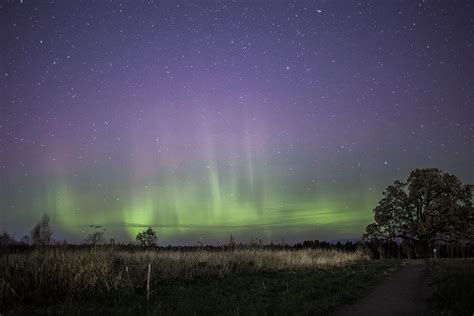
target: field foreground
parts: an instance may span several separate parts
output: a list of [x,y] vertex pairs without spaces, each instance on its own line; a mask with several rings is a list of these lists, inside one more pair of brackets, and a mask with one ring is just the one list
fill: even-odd
[[[85,313],[95,312],[116,313],[230,314],[251,313],[311,313],[327,311],[342,303],[355,300],[374,282],[398,267],[393,261],[371,261],[361,252],[343,252],[332,250],[281,250],[243,249],[232,251],[127,251],[102,248],[73,249],[50,248],[16,251],[2,251],[0,257],[0,313],[46,312]],[[147,301],[147,271],[151,263],[150,288],[150,297]]]
[[[221,251],[193,249],[184,251],[168,250],[149,251],[106,247],[102,248],[75,248],[57,247],[40,249],[28,248],[0,248],[0,315],[48,313],[79,314],[170,314],[227,315],[250,314],[322,314],[334,311],[338,314],[351,314],[357,307],[366,314],[371,310],[378,315],[398,310],[394,308],[387,308],[387,304],[398,300],[411,301],[418,311],[424,305],[423,309],[431,314],[448,315],[472,315],[474,308],[472,301],[474,286],[471,281],[474,276],[474,259],[409,260],[370,260],[362,251],[346,252],[332,250],[306,249],[301,250],[248,248]],[[150,265],[150,292],[147,291],[147,278]],[[418,299],[418,294],[433,295],[429,298]]]
[[463,259],[449,259],[433,260],[431,263],[433,295],[432,302],[433,308],[438,314],[446,316],[449,315],[465,315],[470,316],[474,315],[474,258],[467,258]]
[[[417,310],[421,308],[422,299],[417,299],[420,293],[426,296],[432,293],[432,298],[423,298],[424,309],[430,313],[444,315],[471,315],[474,308],[471,300],[474,290],[471,280],[474,275],[474,260],[466,259],[416,260],[370,260],[362,251],[350,252],[315,249],[278,249],[244,248],[233,250],[209,250],[193,249],[184,251],[170,250],[147,251],[138,249],[66,247],[49,248],[20,248],[0,249],[0,314],[33,314],[40,313],[89,314],[197,314],[201,315],[276,314],[321,314],[334,311],[340,314],[351,314],[357,307],[365,312],[372,309],[376,315],[383,311],[388,313],[397,309],[387,307],[388,302],[412,301]],[[147,290],[148,268],[150,266],[149,291]],[[420,283],[425,287],[420,290]]]

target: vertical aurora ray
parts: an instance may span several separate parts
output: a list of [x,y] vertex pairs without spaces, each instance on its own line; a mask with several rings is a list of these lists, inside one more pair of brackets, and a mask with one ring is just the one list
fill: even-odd
[[214,147],[209,146],[209,158],[207,162],[206,168],[208,172],[208,186],[210,190],[210,197],[212,205],[211,207],[212,211],[211,219],[216,220],[222,217],[222,195],[218,169],[219,168],[215,157]]
[[[74,211],[78,207],[74,199],[73,195],[68,187],[65,183],[60,183],[49,187],[46,196],[46,203],[43,208],[45,211],[50,210],[54,212],[54,214],[50,214],[54,219],[58,221],[60,225],[68,230],[75,231],[77,232],[79,230],[77,225],[79,225],[78,219]],[[35,205],[41,205],[43,201],[38,201]],[[74,229],[75,226],[77,229]]]

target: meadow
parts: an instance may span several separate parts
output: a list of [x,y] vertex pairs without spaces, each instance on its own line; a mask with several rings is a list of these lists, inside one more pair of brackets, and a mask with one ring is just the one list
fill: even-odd
[[[346,304],[354,303],[369,292],[371,288],[408,263],[411,260],[372,260],[363,250],[349,251],[333,249],[303,249],[287,248],[273,249],[254,247],[211,249],[195,247],[181,250],[160,248],[146,250],[136,247],[97,246],[50,246],[46,247],[0,247],[0,315],[49,313],[78,314],[174,314],[181,315],[298,314],[309,315],[329,313]],[[432,277],[433,298],[431,302],[433,314],[446,315],[471,315],[474,306],[471,299],[474,295],[474,259],[433,259],[428,262]]]
[[347,252],[338,250],[306,249],[272,249],[246,248],[231,250],[205,250],[195,249],[183,251],[175,250],[126,250],[109,247],[68,248],[63,247],[4,250],[0,252],[0,313],[7,314],[41,312],[88,313],[92,312],[117,313],[228,314],[234,315],[244,313],[311,313],[328,311],[341,304],[355,300],[372,284],[401,265],[392,261],[370,260],[363,251]]
[[474,258],[458,258],[456,259],[449,259],[433,260],[431,263],[432,278],[433,296],[432,301],[434,309],[439,315],[474,315]]

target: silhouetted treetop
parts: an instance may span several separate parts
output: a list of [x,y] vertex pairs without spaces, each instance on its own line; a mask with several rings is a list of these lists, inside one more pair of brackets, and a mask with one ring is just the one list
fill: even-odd
[[30,233],[31,237],[31,241],[32,245],[41,246],[45,246],[50,244],[53,231],[49,224],[49,219],[48,215],[44,214],[42,218],[33,228]]

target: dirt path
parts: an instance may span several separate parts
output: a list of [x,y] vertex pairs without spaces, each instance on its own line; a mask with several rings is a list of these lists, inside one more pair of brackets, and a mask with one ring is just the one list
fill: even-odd
[[352,305],[347,305],[336,311],[333,315],[425,315],[431,315],[427,300],[431,297],[430,278],[427,263],[423,260],[415,260],[378,285],[365,297],[358,302]]

